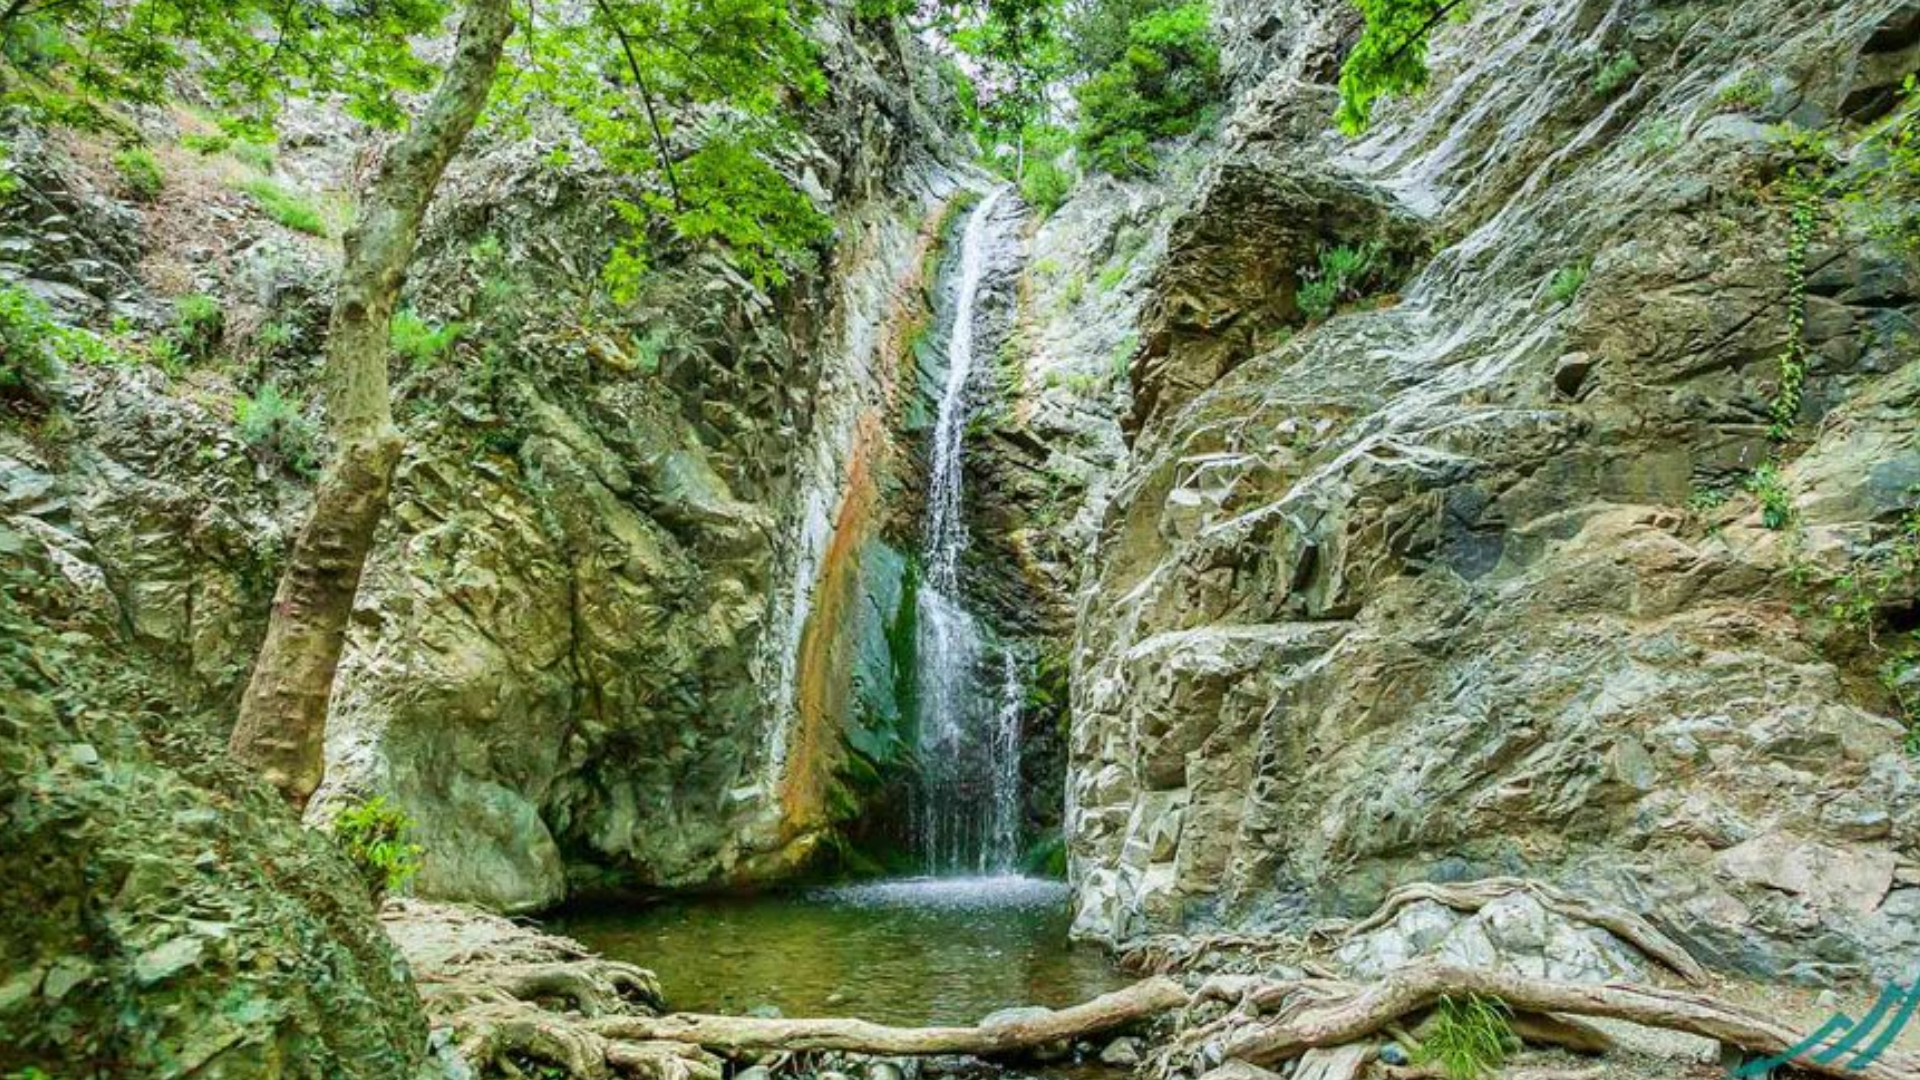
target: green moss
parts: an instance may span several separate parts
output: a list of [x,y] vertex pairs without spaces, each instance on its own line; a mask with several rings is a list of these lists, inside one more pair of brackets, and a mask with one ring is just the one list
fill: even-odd
[[1595,73],[1592,84],[1593,92],[1600,97],[1610,97],[1631,82],[1641,71],[1640,61],[1631,51],[1621,50],[1611,54],[1602,61]]

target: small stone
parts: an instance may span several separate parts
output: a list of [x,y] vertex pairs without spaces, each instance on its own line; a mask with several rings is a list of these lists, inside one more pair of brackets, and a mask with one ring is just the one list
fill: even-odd
[[51,1001],[58,1001],[73,989],[85,983],[94,975],[93,965],[82,958],[69,956],[57,960],[48,971],[42,986],[42,994]]
[[204,940],[195,936],[184,934],[142,954],[134,962],[134,975],[142,986],[152,986],[199,963],[204,953]]
[[902,1069],[895,1063],[888,1061],[877,1061],[869,1063],[865,1071],[865,1080],[904,1080],[905,1075]]
[[734,1080],[773,1080],[773,1072],[764,1065],[755,1065],[736,1073]]
[[100,755],[96,748],[90,744],[83,743],[71,744],[67,749],[68,757],[74,764],[86,767],[90,767],[100,764]]
[[1381,1045],[1378,1051],[1378,1058],[1382,1064],[1390,1066],[1405,1066],[1410,1064],[1410,1057],[1402,1046],[1396,1042],[1389,1041]]
[[1100,1053],[1100,1061],[1105,1064],[1116,1066],[1135,1066],[1142,1060],[1138,1041],[1130,1037],[1123,1036],[1110,1041]]
[[849,999],[844,992],[836,991],[826,997],[826,1004],[830,1006],[835,1006],[843,1004]]
[[830,1070],[823,1070],[816,1074],[817,1080],[849,1080],[846,1074],[838,1071]]
[[1561,357],[1556,366],[1553,377],[1554,387],[1560,396],[1567,399],[1576,399],[1595,365],[1592,356],[1584,352],[1574,352]]
[[750,1007],[746,1012],[747,1016],[759,1019],[781,1019],[784,1014],[780,1008],[771,1004],[761,1004]]

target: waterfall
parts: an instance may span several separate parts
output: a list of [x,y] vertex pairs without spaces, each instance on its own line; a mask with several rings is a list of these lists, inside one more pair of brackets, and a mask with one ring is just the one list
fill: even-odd
[[922,578],[917,599],[916,684],[919,713],[920,782],[916,800],[916,830],[920,856],[927,870],[942,874],[1012,870],[1019,841],[1019,716],[1023,687],[1010,696],[1006,686],[1022,682],[1021,662],[1012,651],[1001,650],[1001,679],[990,683],[987,669],[994,656],[979,621],[963,604],[959,569],[968,538],[962,506],[964,437],[972,409],[967,389],[974,372],[978,300],[995,242],[994,210],[1006,188],[988,194],[972,212],[964,231],[945,379],[931,446]]

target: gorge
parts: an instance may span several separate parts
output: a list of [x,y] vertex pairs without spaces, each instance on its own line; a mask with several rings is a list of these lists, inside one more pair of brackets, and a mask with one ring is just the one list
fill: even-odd
[[[488,107],[431,198],[383,358],[400,452],[330,685],[321,788],[299,806],[225,751],[293,547],[338,448],[326,364],[347,224],[398,119],[420,115],[466,5],[304,11],[306,59],[265,67],[241,44],[282,25],[283,6],[34,2],[0,18],[0,897],[0,1077],[904,1079],[975,1072],[1225,1080],[1529,1076],[1716,1077],[1784,1053],[1777,1075],[1920,1076],[1920,1027],[1893,1022],[1920,973],[1920,141],[1920,7],[1904,0],[1247,1],[941,5],[615,2],[517,14]],[[1837,1013],[1863,1020],[1852,1054],[1792,1048]],[[279,115],[253,124],[233,87],[271,89]]]

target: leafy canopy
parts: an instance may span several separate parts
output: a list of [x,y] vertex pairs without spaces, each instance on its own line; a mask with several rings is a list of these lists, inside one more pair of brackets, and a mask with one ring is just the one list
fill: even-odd
[[787,278],[783,257],[825,238],[830,223],[774,166],[793,141],[793,106],[818,100],[826,90],[814,50],[803,29],[809,9],[773,0],[595,0],[583,5],[536,6],[522,62],[506,79],[498,108],[511,134],[529,132],[557,108],[575,124],[582,140],[610,169],[649,181],[643,194],[615,205],[634,232],[616,249],[606,275],[618,292],[632,290],[649,265],[648,253],[658,225],[685,241],[718,241],[759,283],[779,284]]
[[1205,0],[1155,10],[1135,21],[1128,30],[1128,46],[1120,59],[1083,82],[1075,91],[1080,110],[1077,142],[1093,166],[1121,175],[1146,172],[1151,163],[1149,144],[1156,139],[1189,133],[1202,125],[1221,89],[1220,59],[1209,31],[1209,11]]
[[1360,135],[1370,122],[1373,106],[1384,96],[1418,93],[1430,83],[1427,55],[1430,32],[1446,19],[1464,14],[1464,0],[1352,0],[1365,18],[1365,31],[1344,62],[1339,81],[1341,100],[1335,119],[1347,135]]
[[350,4],[230,0],[15,0],[0,11],[0,103],[23,106],[46,118],[88,126],[110,125],[104,106],[120,103],[159,104],[167,100],[169,80],[190,68],[215,103],[233,115],[233,126],[261,131],[288,97],[340,94],[355,117],[382,127],[396,126],[406,117],[399,97],[431,86],[436,69],[415,55],[409,39],[438,30],[448,11],[442,0],[358,0]]

